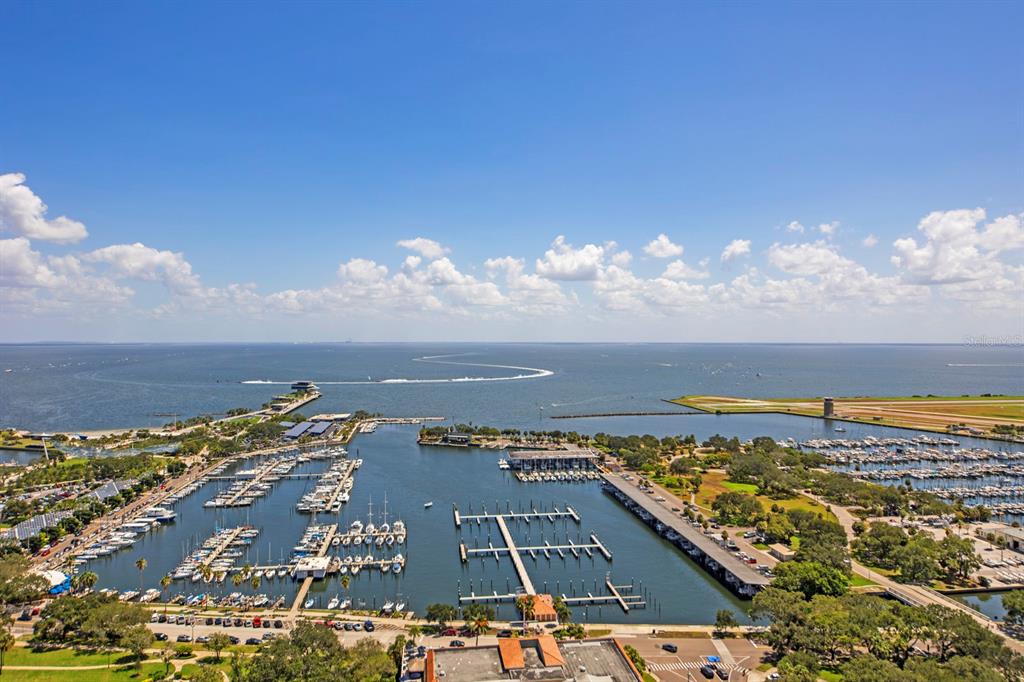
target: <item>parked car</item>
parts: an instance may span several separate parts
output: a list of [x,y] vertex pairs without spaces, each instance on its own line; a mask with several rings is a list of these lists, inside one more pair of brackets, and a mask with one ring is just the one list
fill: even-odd
[[167,634],[162,632],[157,632],[153,634],[156,641],[167,641],[169,638]]
[[449,644],[450,647],[461,648],[461,647],[465,647],[465,642],[461,640],[452,640]]
[[270,619],[264,619],[262,622],[262,626],[264,629],[268,629],[272,627],[272,623]]
[[720,680],[728,680],[730,676],[730,672],[724,668],[719,667],[715,669],[717,675]]
[[204,635],[196,637],[195,642],[198,644],[204,644],[208,642],[210,638]]
[[500,638],[508,638],[512,636],[512,631],[510,630],[502,630],[498,632],[496,636]]
[[283,621],[279,619],[275,620],[273,624],[275,629],[281,629],[283,626]]
[[345,622],[343,625],[344,630],[347,631],[352,631],[354,628],[354,624],[350,622]]
[[364,622],[364,630],[367,632],[372,632],[376,629],[372,621],[368,620]]
[[442,637],[443,636],[454,636],[457,634],[457,630],[454,628],[447,628],[441,632]]
[[716,670],[713,666],[709,665],[703,665],[700,669],[700,673],[707,679],[714,679]]
[[229,635],[228,638],[232,645],[236,645],[240,643],[240,639],[236,636],[232,635]]
[[250,637],[245,640],[245,644],[248,645],[258,645],[262,643],[260,639],[255,637]]
[[187,634],[182,634],[177,636],[176,641],[180,643],[190,643],[192,640],[191,636]]
[[670,643],[666,643],[661,646],[662,650],[672,653],[677,653],[679,648],[675,645]]

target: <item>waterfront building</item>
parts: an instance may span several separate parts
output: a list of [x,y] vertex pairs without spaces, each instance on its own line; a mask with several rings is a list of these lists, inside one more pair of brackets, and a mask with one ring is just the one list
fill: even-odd
[[637,682],[643,679],[618,642],[612,639],[559,642],[549,635],[533,637],[500,639],[496,645],[428,650],[423,668],[423,679],[427,682],[489,682],[496,680],[543,680],[547,682],[588,682],[598,680],[610,682]]
[[795,558],[796,554],[796,551],[784,545],[776,543],[769,546],[769,554],[781,562],[789,561]]
[[309,392],[318,390],[318,387],[312,381],[304,380],[293,382],[290,389],[294,392]]
[[508,462],[511,469],[529,471],[537,470],[578,469],[587,469],[594,468],[599,458],[598,454],[592,450],[584,448],[575,448],[571,449],[529,450],[509,450]]
[[315,424],[311,421],[305,421],[296,425],[289,429],[283,434],[283,438],[287,440],[295,440],[306,434],[306,432]]
[[330,563],[330,557],[324,556],[315,556],[313,557],[302,557],[297,563],[295,569],[295,578],[301,580],[310,577],[317,579],[321,579],[326,576]]
[[832,417],[834,414],[834,399],[831,397],[824,397],[823,400],[823,416],[827,418],[828,417]]

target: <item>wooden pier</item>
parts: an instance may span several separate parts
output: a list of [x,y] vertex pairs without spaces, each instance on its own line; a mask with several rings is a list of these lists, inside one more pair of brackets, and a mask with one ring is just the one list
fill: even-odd
[[[210,506],[217,507],[225,507],[248,506],[249,502],[240,502],[245,498],[250,496],[252,490],[274,471],[278,467],[287,463],[287,461],[273,460],[262,465],[255,475],[252,478],[246,479],[247,483],[229,497],[224,502],[216,502]],[[289,470],[299,464],[297,460],[291,460]]]
[[486,521],[491,521],[499,517],[509,520],[517,521],[524,520],[528,523],[533,519],[554,522],[560,518],[568,518],[580,524],[580,516],[571,506],[567,506],[563,511],[554,506],[551,511],[538,510],[534,507],[528,512],[508,512],[473,514],[462,514],[454,504],[453,506],[454,521],[456,528],[460,528],[463,522],[471,523],[475,522],[479,525]]

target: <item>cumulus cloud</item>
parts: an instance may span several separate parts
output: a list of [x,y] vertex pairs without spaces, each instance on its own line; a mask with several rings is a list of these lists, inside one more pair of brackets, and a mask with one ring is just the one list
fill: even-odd
[[625,251],[618,252],[612,255],[610,260],[613,264],[624,268],[629,266],[633,259],[632,255],[629,251]]
[[879,240],[874,234],[868,234],[862,241],[862,245],[866,247],[871,248],[877,245]]
[[794,220],[789,223],[786,227],[786,232],[797,233],[801,233],[801,234],[805,231],[805,227],[798,221]]
[[106,263],[114,277],[160,282],[175,294],[184,295],[200,293],[201,289],[199,278],[193,273],[191,264],[186,261],[183,254],[149,247],[140,243],[107,246],[87,253],[82,257],[86,261],[96,263]]
[[742,239],[734,239],[724,248],[720,256],[720,261],[723,263],[729,262],[741,256],[749,255],[751,250],[751,241]]
[[61,216],[51,219],[46,219],[47,207],[40,198],[25,184],[25,176],[21,173],[8,173],[0,175],[0,229],[27,238],[65,244],[78,242],[85,238],[88,233],[84,225],[80,222]]
[[[692,267],[681,260],[675,260],[667,266],[661,277],[666,279],[673,280],[705,279],[710,277],[710,273],[705,269],[700,269]],[[706,267],[706,261],[702,261],[702,267]]]
[[543,257],[536,260],[535,269],[538,274],[549,279],[573,281],[592,281],[597,279],[602,268],[606,251],[614,248],[614,243],[603,246],[588,244],[578,249],[567,243],[564,236],[559,235],[545,253]]
[[833,221],[829,223],[823,223],[817,226],[817,230],[822,234],[828,236],[834,235],[838,230],[840,225],[838,221]]
[[397,246],[416,252],[428,260],[433,260],[438,259],[450,252],[450,250],[434,240],[422,237],[415,237],[417,238],[401,240],[397,242]]
[[671,241],[666,234],[661,233],[643,248],[645,254],[655,258],[668,258],[680,256],[684,253],[684,247],[676,244]]

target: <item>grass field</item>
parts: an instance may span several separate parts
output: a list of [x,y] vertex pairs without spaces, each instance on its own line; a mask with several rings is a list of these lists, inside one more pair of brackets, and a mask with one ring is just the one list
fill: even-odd
[[[962,425],[992,436],[996,424],[1008,424],[1024,427],[1024,396],[904,396],[900,397],[843,397],[834,399],[835,419],[853,421],[938,432],[948,432],[951,425]],[[683,396],[670,402],[706,412],[725,414],[758,413],[780,413],[816,417],[823,417],[823,403],[821,398],[779,398],[757,399],[717,396]]]
[[[18,646],[7,652],[5,658],[5,665],[24,666],[75,666],[106,665],[109,657],[104,653],[99,653],[68,648],[60,648],[36,651],[28,647]],[[109,660],[114,663],[126,662],[128,655],[123,652],[116,652],[111,655]]]
[[709,471],[702,475],[702,484],[696,495],[696,501],[699,506],[707,510],[711,509],[712,502],[723,492],[730,491],[754,494],[765,510],[769,510],[773,504],[786,510],[799,509],[823,514],[832,520],[836,520],[834,515],[817,502],[801,495],[788,499],[775,500],[761,495],[756,495],[757,487],[752,484],[739,484],[727,480],[727,475],[723,472]]
[[133,666],[123,667],[113,666],[109,669],[105,668],[86,670],[18,670],[12,669],[5,665],[2,676],[5,682],[51,682],[55,680],[74,680],[74,682],[127,682],[135,680],[155,679],[164,672],[164,667],[163,663],[144,663],[141,670],[136,670]]

